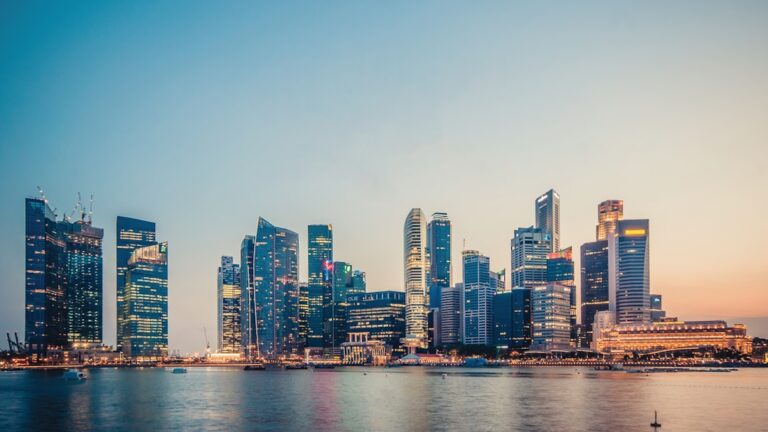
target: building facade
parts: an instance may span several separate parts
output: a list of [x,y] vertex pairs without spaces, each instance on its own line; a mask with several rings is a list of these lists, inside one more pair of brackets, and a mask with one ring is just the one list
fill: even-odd
[[651,319],[652,322],[657,322],[661,321],[666,318],[666,313],[663,307],[662,299],[662,295],[658,294],[651,294],[650,297],[651,311],[650,309]]
[[549,233],[540,228],[529,227],[516,229],[511,243],[512,269],[512,286],[521,286],[529,288],[546,284],[546,261],[552,247],[551,237]]
[[404,225],[404,274],[406,314],[406,336],[409,340],[409,344],[423,348],[427,348],[427,319],[428,305],[427,266],[425,250],[426,234],[426,224],[424,214],[419,208],[413,208],[407,216]]
[[593,341],[593,325],[595,321],[595,315],[599,312],[609,310],[609,276],[608,253],[608,240],[600,240],[595,242],[586,243],[581,246],[581,270],[581,323],[586,334],[584,339],[587,346]]
[[612,234],[616,231],[617,222],[623,219],[623,200],[607,200],[602,202],[598,206],[598,223],[596,226],[596,237],[597,241],[608,240]]
[[540,229],[544,232],[548,234],[551,240],[549,252],[555,252],[560,250],[560,198],[558,193],[552,189],[537,197],[535,203],[535,227]]
[[617,324],[628,324],[647,323],[651,321],[650,310],[649,240],[649,222],[646,218],[642,220],[624,220],[618,221],[616,231],[608,242],[609,264],[609,300],[610,310],[615,313]]
[[307,347],[311,349],[321,349],[325,346],[324,339],[326,324],[325,311],[330,310],[333,297],[333,229],[331,224],[308,225],[308,290]]
[[451,222],[446,213],[434,213],[431,220],[427,226],[427,241],[426,252],[428,263],[429,303],[429,308],[440,308],[440,292],[443,288],[450,287],[452,282],[451,277],[452,264],[451,259]]
[[493,343],[493,297],[497,289],[496,279],[492,278],[490,268],[490,259],[476,251],[469,250],[462,253],[463,262],[464,310],[464,322],[463,343],[469,345],[489,345]]
[[217,297],[218,353],[241,353],[241,342],[241,283],[240,279],[241,275],[240,266],[234,263],[233,257],[227,256],[222,256],[217,276]]
[[379,291],[350,295],[347,299],[346,332],[351,333],[368,333],[369,339],[382,341],[392,347],[399,347],[401,338],[405,337],[406,328],[405,307],[405,293],[397,291]]
[[63,232],[66,245],[66,255],[67,293],[66,297],[68,324],[68,341],[71,346],[81,347],[101,345],[103,340],[103,320],[102,316],[103,306],[103,229],[95,227],[84,217],[80,220],[73,222],[61,222]]
[[464,289],[462,283],[458,283],[453,286],[441,289],[441,296],[439,312],[439,324],[440,338],[439,340],[441,345],[451,345],[460,343],[464,339],[462,338],[464,301],[463,302]]
[[573,259],[572,248],[569,247],[558,252],[549,253],[547,261],[547,283],[551,283],[555,282],[571,287],[570,296],[570,312],[571,334],[571,345],[574,349],[577,344],[577,310],[576,287],[574,276],[574,263]]
[[570,303],[571,287],[558,283],[549,283],[549,284],[532,288],[531,295],[532,337],[531,350],[542,351],[569,351],[571,347]]
[[512,311],[511,314],[511,320],[510,349],[520,351],[529,349],[532,341],[532,326],[531,303],[531,290],[524,287],[514,287],[510,290]]
[[168,249],[167,242],[157,244],[134,249],[128,262],[124,302],[123,341],[123,352],[129,358],[141,360],[155,360],[167,357],[168,349]]
[[257,350],[257,339],[255,305],[254,266],[255,250],[255,237],[251,235],[246,235],[241,242],[240,255],[240,288],[241,300],[240,298],[241,347],[243,354],[247,360],[251,360],[256,354]]

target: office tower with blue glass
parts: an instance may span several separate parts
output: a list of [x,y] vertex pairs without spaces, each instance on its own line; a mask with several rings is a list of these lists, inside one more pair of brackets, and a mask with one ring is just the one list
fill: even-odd
[[534,287],[531,291],[531,310],[532,332],[531,350],[548,352],[557,351],[571,351],[571,314],[570,301],[572,287],[559,283],[550,283]]
[[571,340],[571,346],[575,349],[577,342],[577,311],[576,288],[574,274],[574,263],[573,259],[572,248],[569,247],[558,252],[549,253],[547,261],[547,283],[557,282],[571,287],[570,296],[570,310]]
[[649,223],[648,219],[632,220],[625,220],[617,222],[616,231],[608,242],[609,266],[609,300],[610,310],[614,313],[617,324],[643,324],[651,322],[650,305],[649,245]]
[[371,340],[380,340],[394,348],[400,347],[400,338],[405,337],[405,293],[397,291],[379,291],[360,294],[353,294],[347,297],[346,317],[347,329],[348,333],[368,333]]
[[524,287],[514,287],[510,290],[511,298],[511,305],[512,311],[511,322],[510,349],[520,351],[526,350],[530,348],[532,336],[531,299],[531,290]]
[[250,235],[246,235],[241,242],[240,255],[240,309],[241,315],[240,319],[241,327],[241,349],[246,359],[250,361],[256,356],[257,348],[256,327],[255,316],[254,270],[255,236]]
[[464,345],[490,345],[493,340],[493,299],[497,286],[491,275],[490,266],[490,259],[486,256],[481,255],[478,251],[469,250],[462,253],[463,262],[464,306]]
[[609,310],[609,286],[608,243],[607,239],[586,243],[581,246],[580,260],[581,266],[581,324],[584,328],[586,333],[586,347],[593,341],[593,329],[596,313]]
[[134,250],[141,247],[150,246],[156,244],[156,227],[154,222],[147,221],[130,217],[118,216],[116,222],[116,301],[117,305],[116,310],[116,330],[117,350],[122,352],[123,342],[123,333],[125,317],[124,299],[125,293],[126,279],[125,275],[128,268],[128,262]]
[[124,307],[123,334],[123,353],[129,358],[139,361],[154,361],[167,357],[168,351],[168,244],[164,242],[158,244],[137,248],[133,250],[127,264],[125,275]]
[[353,285],[353,272],[352,265],[346,262],[338,261],[333,262],[333,281],[332,286],[333,292],[332,299],[323,315],[329,318],[325,319],[326,326],[324,336],[325,341],[324,346],[332,352],[337,353],[342,343],[346,342],[346,325],[345,321],[347,296],[352,293]]
[[511,242],[512,270],[512,278],[511,282],[512,286],[520,286],[531,288],[541,285],[546,284],[546,263],[548,254],[551,252],[552,243],[550,234],[541,228],[528,227],[530,228],[519,228],[514,231],[514,236]]
[[308,225],[308,280],[307,293],[308,301],[307,324],[307,348],[312,349],[320,349],[324,348],[325,311],[330,310],[333,297],[333,230],[331,224]]
[[66,257],[67,293],[66,297],[68,322],[68,341],[71,346],[78,347],[101,345],[103,340],[103,255],[102,251],[103,237],[103,229],[92,226],[90,215],[86,221],[85,213],[81,213],[81,219],[73,222],[66,220],[60,223],[66,244]]
[[404,223],[404,279],[406,302],[406,339],[404,343],[412,349],[419,348],[426,348],[428,340],[427,333],[428,289],[427,281],[426,240],[426,223],[424,214],[420,208],[414,208],[409,211]]
[[462,340],[463,316],[464,307],[463,294],[463,283],[458,283],[453,286],[444,288],[441,291],[439,318],[440,344],[444,346],[459,344]]
[[550,240],[550,248],[549,252],[555,252],[560,250],[560,198],[558,193],[552,189],[537,197],[535,203],[535,227],[540,229],[549,235]]
[[497,349],[501,352],[508,350],[512,344],[512,295],[511,290],[503,290],[497,292],[493,297],[493,343]]
[[299,354],[303,352],[299,335],[299,301],[300,293],[298,277],[298,255],[299,251],[298,234],[284,228],[276,227],[263,218],[259,218],[255,244],[254,267],[255,313],[258,341],[258,356],[273,358],[285,355]]
[[442,289],[451,286],[451,272],[452,268],[451,257],[451,222],[446,213],[439,212],[432,215],[432,219],[427,226],[427,243],[425,252],[428,260],[429,306],[429,308],[440,308],[440,293]]
[[217,296],[218,352],[223,353],[241,353],[241,306],[240,279],[241,275],[240,266],[234,263],[233,257],[228,256],[222,256],[217,275]]
[[348,295],[355,294],[363,294],[367,292],[366,273],[360,270],[353,270],[351,278],[352,285],[349,291]]

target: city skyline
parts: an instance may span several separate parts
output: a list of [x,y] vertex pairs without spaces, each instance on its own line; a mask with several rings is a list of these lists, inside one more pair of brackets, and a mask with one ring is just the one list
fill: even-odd
[[[479,250],[511,279],[509,242],[517,228],[535,225],[533,201],[552,187],[560,194],[561,248],[594,241],[598,204],[609,199],[624,200],[624,219],[648,218],[652,225],[651,293],[664,295],[664,310],[685,320],[766,317],[768,269],[763,265],[768,229],[762,220],[768,179],[761,167],[768,161],[766,115],[768,61],[759,42],[768,39],[762,20],[766,5],[738,9],[716,4],[698,5],[694,18],[683,4],[664,6],[666,19],[658,20],[659,5],[544,8],[508,5],[492,11],[480,8],[459,15],[452,7],[421,4],[405,13],[402,5],[378,5],[364,13],[354,6],[316,10],[315,19],[298,18],[291,6],[224,8],[213,12],[157,5],[153,20],[114,4],[92,11],[55,5],[44,11],[14,9],[0,15],[4,38],[0,40],[0,197],[0,237],[0,334],[24,331],[24,200],[40,184],[60,215],[68,212],[78,192],[95,195],[93,224],[103,229],[104,343],[115,345],[115,221],[118,215],[152,221],[172,249],[169,259],[169,348],[189,352],[204,350],[203,328],[216,329],[216,268],[222,255],[238,257],[243,235],[256,235],[259,216],[299,234],[299,280],[306,281],[307,224],[334,224],[334,256],[365,271],[369,291],[402,290],[402,222],[409,208],[448,213],[451,220],[453,279],[458,283],[462,250]],[[211,14],[231,25],[198,33]],[[768,336],[768,325],[745,322],[754,336]],[[731,29],[712,38],[709,28]],[[101,12],[115,19],[100,21]]]

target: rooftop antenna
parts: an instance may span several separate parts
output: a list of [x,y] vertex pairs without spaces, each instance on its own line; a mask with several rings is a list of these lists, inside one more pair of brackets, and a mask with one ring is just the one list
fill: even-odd
[[93,203],[94,199],[93,198],[93,194],[90,195],[90,200],[88,216],[88,223],[90,224],[92,223],[93,209]]
[[82,203],[81,194],[82,193],[78,192],[78,207],[80,211],[80,221],[84,221],[85,219],[86,214],[85,209]]

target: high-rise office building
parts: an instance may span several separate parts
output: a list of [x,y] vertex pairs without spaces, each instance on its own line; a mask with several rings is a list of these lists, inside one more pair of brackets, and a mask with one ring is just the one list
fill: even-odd
[[241,280],[240,266],[234,263],[233,257],[227,256],[221,256],[221,266],[218,268],[217,287],[218,344],[218,352],[223,353],[241,353]]
[[360,294],[350,295],[347,299],[346,317],[347,331],[351,333],[360,333],[365,332],[369,333],[369,339],[383,341],[393,347],[399,347],[401,338],[405,337],[405,293],[397,291],[379,291]]
[[512,344],[512,292],[510,290],[496,292],[493,297],[493,343],[499,351],[508,350]]
[[599,241],[606,240],[615,232],[618,221],[623,219],[623,200],[607,200],[602,202],[598,206],[598,223],[596,227],[596,239]]
[[240,268],[240,309],[241,315],[240,319],[241,327],[241,348],[247,360],[251,360],[257,354],[257,337],[256,324],[255,301],[254,271],[255,245],[255,237],[251,235],[246,235],[241,243],[240,257],[241,261]]
[[609,310],[609,277],[608,254],[608,240],[600,240],[595,242],[586,243],[581,246],[581,283],[580,287],[581,301],[581,323],[585,332],[585,348],[589,346],[593,339],[593,325],[595,321],[595,315],[599,312]]
[[650,294],[650,305],[651,322],[659,322],[663,320],[666,316],[666,312],[663,308],[662,299],[662,295],[658,294]]
[[116,327],[117,331],[116,338],[117,342],[116,347],[118,351],[122,351],[124,337],[122,333],[124,327],[123,323],[126,318],[124,314],[124,299],[126,282],[125,275],[128,268],[128,262],[134,250],[141,247],[150,246],[156,244],[156,223],[123,216],[118,216],[116,222],[116,301],[117,305],[116,310]]
[[68,323],[68,342],[74,346],[93,345],[101,345],[103,338],[103,324],[102,320],[103,302],[103,255],[102,251],[103,229],[94,227],[89,219],[83,214],[81,219],[74,222],[66,221],[60,222],[66,245],[66,287],[66,296]]
[[446,213],[434,213],[431,220],[427,226],[427,236],[426,251],[428,270],[429,298],[429,308],[440,308],[440,292],[442,288],[451,287],[451,271],[452,267],[451,258],[451,223]]
[[300,354],[303,349],[299,335],[299,305],[298,258],[299,246],[297,233],[286,229],[274,226],[263,218],[259,218],[255,245],[254,268],[255,311],[257,327],[259,355],[269,357],[293,354]]
[[49,350],[66,348],[68,344],[68,326],[66,300],[66,244],[55,215],[45,199],[27,198],[25,202],[26,210],[26,230],[25,241],[26,245],[25,294],[25,337],[27,348],[35,358],[47,357]]
[[571,344],[575,349],[577,342],[577,311],[576,288],[574,276],[574,264],[572,252],[572,248],[569,247],[558,252],[549,253],[547,261],[547,283],[556,282],[566,285],[570,287],[570,307],[571,339]]
[[490,268],[490,259],[476,251],[469,250],[462,253],[463,260],[464,308],[464,343],[468,345],[490,345],[493,340],[493,296],[497,289],[496,280],[492,278]]
[[308,287],[307,348],[321,349],[324,345],[325,321],[324,315],[326,310],[330,310],[333,297],[333,230],[331,225],[308,225]]
[[539,351],[567,351],[571,350],[570,298],[572,288],[560,283],[549,283],[549,284],[532,288],[531,295],[532,336],[531,349]]
[[128,266],[124,276],[126,282],[123,301],[124,315],[122,334],[123,338],[123,351],[126,356],[135,359],[159,359],[167,356],[168,352],[168,271],[167,242],[134,249],[128,261]]
[[560,250],[560,198],[558,193],[552,189],[538,197],[535,202],[535,227],[540,229],[549,234],[551,240],[549,252],[555,252]]
[[333,291],[332,300],[324,313],[327,318],[325,321],[326,325],[325,330],[325,347],[337,351],[346,340],[346,325],[345,321],[347,296],[352,293],[353,286],[353,282],[352,278],[353,274],[352,265],[345,262],[337,261],[333,263],[333,282],[332,287]]
[[530,289],[523,287],[513,287],[510,292],[511,294],[511,303],[512,311],[511,320],[510,349],[517,350],[525,350],[529,349],[532,339],[531,293]]
[[439,317],[440,345],[446,345],[456,344],[462,341],[463,315],[463,283],[458,283],[451,287],[444,287],[441,291],[441,296],[439,312]]
[[355,294],[362,294],[366,293],[367,289],[366,285],[366,273],[362,271],[358,270],[354,270],[352,274],[352,286],[349,291],[348,295]]
[[309,307],[309,297],[308,284],[305,282],[299,282],[299,335],[300,345],[306,348],[307,346]]
[[650,309],[649,243],[649,222],[646,218],[641,220],[624,220],[618,221],[616,231],[608,242],[609,262],[609,298],[610,310],[614,312],[617,324],[630,324],[647,323],[651,322]]
[[551,237],[549,233],[540,228],[528,227],[530,228],[519,228],[515,230],[514,237],[511,242],[512,270],[512,286],[521,286],[529,288],[546,284],[546,262],[548,254],[551,252]]
[[404,263],[406,307],[406,336],[410,344],[424,348],[427,346],[427,303],[428,299],[427,274],[427,265],[425,252],[426,226],[424,215],[420,208],[415,208],[410,211],[405,220],[404,227]]

